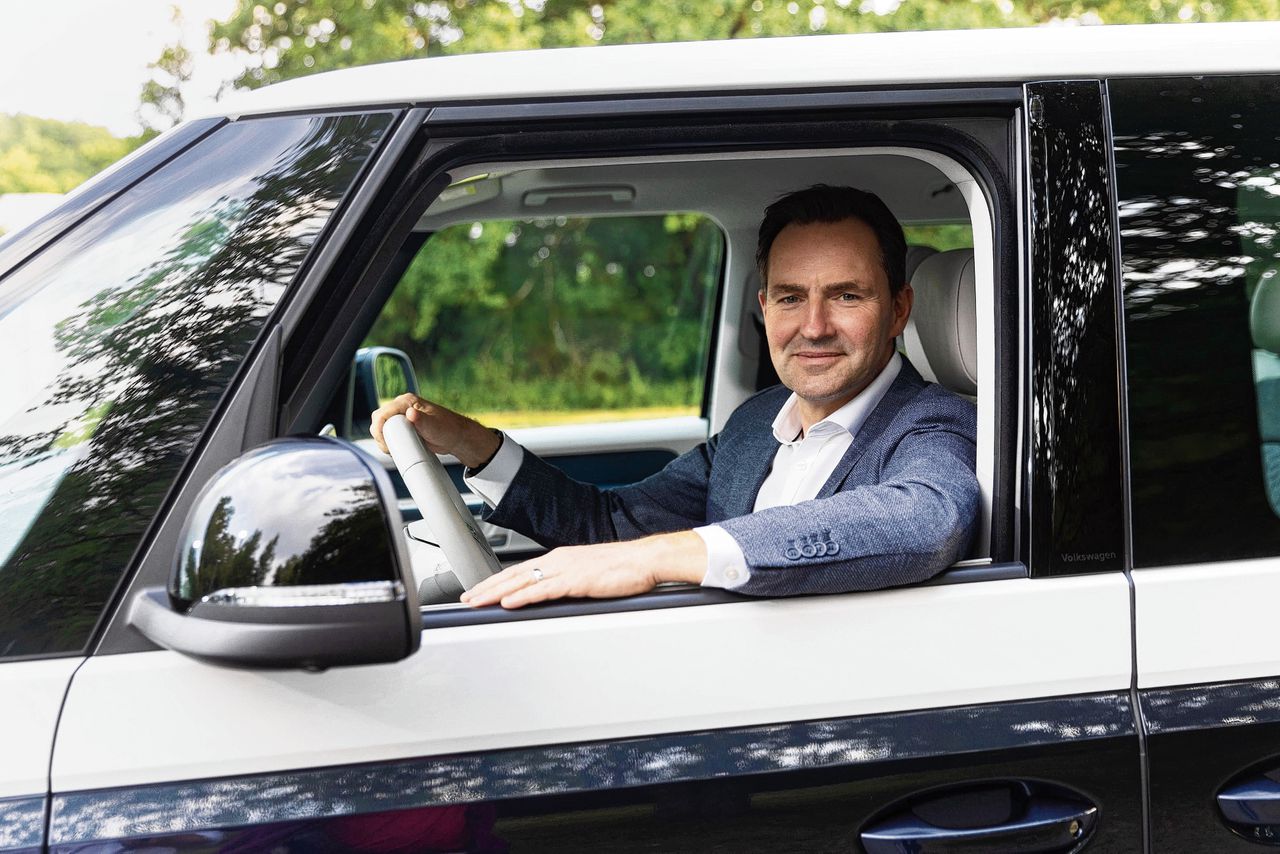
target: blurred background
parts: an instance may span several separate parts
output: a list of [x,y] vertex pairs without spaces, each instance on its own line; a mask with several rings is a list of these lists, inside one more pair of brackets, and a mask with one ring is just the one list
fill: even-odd
[[1073,0],[1067,3],[1032,0],[276,0],[61,0],[56,7],[19,0],[0,0],[0,233],[14,230],[82,181],[195,110],[236,88],[252,88],[320,71],[391,60],[451,54],[590,45],[906,30],[1263,20],[1280,18],[1280,0]]

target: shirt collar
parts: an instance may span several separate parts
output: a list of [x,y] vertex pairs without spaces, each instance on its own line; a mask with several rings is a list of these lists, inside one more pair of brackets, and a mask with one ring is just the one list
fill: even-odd
[[[883,370],[863,391],[830,415],[812,426],[810,435],[820,436],[843,431],[855,436],[866,419],[883,397],[901,370],[902,356],[895,351]],[[773,435],[780,444],[788,445],[801,441],[801,421],[798,411],[798,396],[793,392],[780,409],[772,424]]]

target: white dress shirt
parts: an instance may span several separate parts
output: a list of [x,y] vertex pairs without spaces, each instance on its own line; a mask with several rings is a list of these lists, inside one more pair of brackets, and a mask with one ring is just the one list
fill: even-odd
[[[779,444],[770,470],[757,494],[754,510],[794,504],[815,498],[855,438],[858,431],[899,373],[902,358],[896,351],[884,369],[859,395],[805,432],[801,426],[797,396],[793,393],[782,406],[772,425],[772,431]],[[703,539],[708,551],[708,565],[702,586],[733,589],[745,584],[751,575],[743,551],[731,535],[717,524],[692,529]],[[499,504],[522,464],[524,448],[504,435],[500,449],[480,472],[464,477],[465,485],[493,508]]]

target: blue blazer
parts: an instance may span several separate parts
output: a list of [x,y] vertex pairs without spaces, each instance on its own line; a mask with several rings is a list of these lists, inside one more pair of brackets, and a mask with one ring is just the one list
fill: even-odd
[[521,532],[550,547],[631,539],[715,523],[724,528],[741,547],[752,575],[738,591],[759,596],[841,592],[901,585],[925,580],[965,556],[976,530],[980,491],[975,477],[976,411],[972,403],[926,381],[907,361],[814,500],[753,512],[754,501],[779,445],[771,431],[772,421],[791,392],[777,385],[750,398],[731,415],[723,431],[639,483],[605,491],[574,480],[529,452],[501,503],[487,514],[486,520]]

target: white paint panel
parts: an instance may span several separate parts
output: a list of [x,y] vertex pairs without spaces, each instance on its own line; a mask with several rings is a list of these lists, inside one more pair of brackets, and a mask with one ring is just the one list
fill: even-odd
[[75,678],[60,729],[53,770],[55,792],[546,744],[575,742],[1080,693],[1127,689],[1130,682],[1128,589],[1122,574],[1055,579],[1018,579],[866,593],[495,624],[429,631],[418,654],[395,665],[350,668],[322,673],[240,671],[201,664],[169,651],[96,657]]
[[209,108],[214,114],[235,116],[306,108],[482,99],[514,100],[535,97],[667,92],[772,91],[803,87],[927,84],[1170,74],[1252,73],[1280,70],[1275,47],[1280,38],[1280,24],[1267,21],[1218,24],[1072,27],[883,33],[574,48],[441,57],[380,64],[313,75],[234,95]]
[[1134,571],[1136,598],[1138,681],[1140,689],[1280,676],[1280,622],[1276,615],[1276,603],[1280,601],[1280,559],[1264,559]]
[[47,660],[0,663],[0,754],[0,798],[43,794],[47,791],[49,766],[57,721],[67,685],[81,658],[59,658]]

